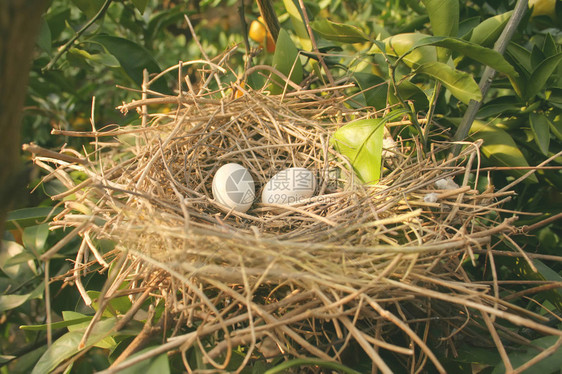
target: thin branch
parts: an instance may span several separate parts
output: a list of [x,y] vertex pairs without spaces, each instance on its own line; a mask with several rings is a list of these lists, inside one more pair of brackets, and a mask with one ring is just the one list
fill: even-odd
[[50,70],[58,60],[74,43],[83,33],[99,19],[104,15],[112,1],[113,0],[106,0],[102,7],[99,9],[98,13],[83,26],[58,52],[46,66],[41,70],[44,72]]
[[[482,99],[478,101],[471,100],[461,122],[453,139],[456,141],[462,141],[467,138],[470,129],[478,111],[490,87],[496,71],[487,65],[481,78],[479,86],[482,93]],[[507,47],[521,20],[528,9],[528,0],[518,0],[514,12],[502,33],[494,45],[494,50],[503,55]],[[462,145],[458,144],[453,147],[453,155],[457,156],[460,152]]]
[[299,4],[303,15],[303,20],[308,32],[311,43],[314,51],[317,55],[320,63],[325,71],[326,75],[331,86],[335,85],[333,77],[321,54],[319,50],[314,36],[311,28],[310,23],[304,2],[303,0],[299,0]]

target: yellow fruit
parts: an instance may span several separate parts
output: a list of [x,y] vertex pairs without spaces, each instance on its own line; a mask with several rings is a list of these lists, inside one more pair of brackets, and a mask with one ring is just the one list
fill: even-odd
[[[241,90],[235,87],[234,89],[233,96],[235,98],[239,98],[243,96],[244,94],[245,93]],[[245,88],[245,82],[243,81],[240,82],[240,87],[243,88]]]
[[250,27],[248,36],[253,40],[258,43],[263,47],[265,45],[267,51],[271,53],[275,51],[275,42],[273,38],[269,32],[268,33],[263,19],[260,15],[257,20],[252,21]]
[[533,8],[532,17],[544,15],[551,17],[551,18],[555,18],[556,10],[555,12],[556,4],[556,0],[529,0],[528,6]]

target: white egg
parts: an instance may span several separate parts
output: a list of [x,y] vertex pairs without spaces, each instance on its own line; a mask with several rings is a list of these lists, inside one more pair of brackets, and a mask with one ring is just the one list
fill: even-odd
[[228,208],[242,213],[248,211],[255,199],[255,186],[254,181],[249,171],[244,167],[235,163],[229,163],[219,168],[215,174],[212,183],[212,191],[214,199]]
[[305,168],[300,168],[296,167],[282,170],[271,178],[264,187],[262,194],[262,202],[266,204],[289,204],[298,203],[308,198],[312,197],[316,188],[316,177],[312,172]]

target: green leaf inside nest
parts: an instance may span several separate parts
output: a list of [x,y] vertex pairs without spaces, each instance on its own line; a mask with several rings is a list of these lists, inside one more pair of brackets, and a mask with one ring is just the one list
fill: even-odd
[[392,119],[405,114],[405,111],[401,110],[392,113],[383,118],[379,118],[358,120],[347,124],[342,127],[335,132],[331,141],[334,146],[339,153],[348,158],[353,168],[361,180],[366,183],[375,183],[380,179],[384,130],[384,124]]

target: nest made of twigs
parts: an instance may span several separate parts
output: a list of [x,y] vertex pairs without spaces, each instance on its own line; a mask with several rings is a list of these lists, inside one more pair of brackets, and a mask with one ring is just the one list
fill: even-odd
[[[440,372],[445,371],[428,345],[428,327],[438,325],[450,345],[459,332],[482,335],[470,329],[468,308],[479,311],[486,322],[498,316],[514,323],[552,334],[552,330],[530,319],[530,314],[501,301],[488,286],[471,283],[460,264],[490,244],[494,235],[511,232],[513,219],[500,221],[496,212],[510,191],[476,191],[470,177],[478,174],[478,143],[469,145],[457,158],[441,158],[450,145],[438,143],[431,152],[423,156],[404,143],[386,150],[383,176],[376,185],[359,184],[347,159],[338,154],[329,142],[333,131],[350,120],[378,115],[372,110],[349,109],[335,87],[324,91],[303,89],[280,97],[235,86],[243,95],[234,95],[225,84],[219,91],[181,92],[176,96],[150,95],[148,81],[142,99],[120,106],[121,111],[139,110],[141,124],[79,134],[59,130],[64,135],[92,136],[95,152],[82,156],[36,154],[35,161],[64,183],[68,191],[53,198],[65,200],[66,210],[57,217],[54,226],[77,227],[73,233],[83,236],[83,245],[68,279],[76,282],[87,304],[91,302],[79,280],[87,248],[104,267],[108,261],[96,248],[95,241],[110,238],[117,250],[105,255],[121,259],[119,272],[111,282],[129,281],[133,305],[141,305],[149,291],[164,300],[175,330],[160,350],[187,349],[199,341],[208,361],[217,368],[226,369],[234,346],[248,345],[247,357],[238,367],[247,366],[256,347],[262,356],[312,356],[327,360],[345,361],[345,352],[359,345],[375,366],[385,373],[391,370],[385,361],[389,354],[402,357],[404,367],[420,369],[429,359]],[[211,181],[218,167],[233,161],[248,168],[260,189],[279,170],[290,167],[304,167],[314,171],[321,181],[314,196],[293,206],[255,203],[247,213],[231,212],[212,198]],[[455,180],[459,188],[437,189],[436,180]],[[68,175],[77,169],[89,177],[78,185]],[[117,284],[101,296],[107,299],[116,296]],[[404,345],[397,345],[392,338],[398,333],[404,335]],[[121,359],[114,370],[127,366]],[[172,106],[172,110],[161,110],[162,105]],[[216,69],[209,76],[220,76]]]

